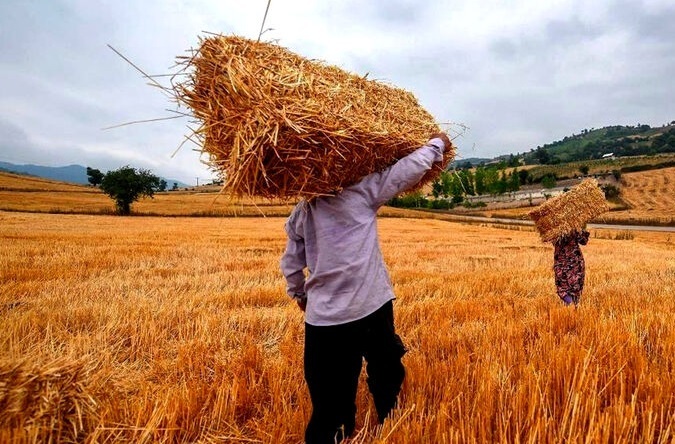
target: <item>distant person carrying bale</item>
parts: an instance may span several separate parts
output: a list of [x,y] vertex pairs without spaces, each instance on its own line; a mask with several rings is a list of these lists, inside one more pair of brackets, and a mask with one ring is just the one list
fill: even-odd
[[355,428],[357,386],[363,358],[367,363],[368,385],[374,400],[379,422],[383,422],[395,405],[405,374],[401,360],[406,350],[400,338],[395,332],[392,301],[395,297],[378,243],[376,216],[378,209],[394,196],[416,185],[436,162],[442,162],[444,152],[453,146],[447,136],[442,133],[433,136],[428,143],[383,171],[371,174],[333,196],[323,196],[300,201],[292,212],[285,226],[288,237],[287,246],[281,261],[281,267],[287,282],[287,291],[305,313],[304,371],[314,409],[305,434],[306,443],[333,443],[348,438]]
[[593,218],[609,210],[604,194],[594,179],[587,179],[567,192],[548,200],[534,210],[529,213],[543,241],[554,243],[554,272],[557,294],[565,305],[578,304],[583,290],[585,277],[585,262],[579,245],[586,245],[590,235],[585,229],[586,223]]
[[589,235],[589,231],[583,230],[579,232],[576,231],[563,236],[554,242],[554,266],[553,266],[558,297],[567,305],[579,303],[580,297],[583,290],[585,277],[585,262],[581,251],[580,246],[588,243]]

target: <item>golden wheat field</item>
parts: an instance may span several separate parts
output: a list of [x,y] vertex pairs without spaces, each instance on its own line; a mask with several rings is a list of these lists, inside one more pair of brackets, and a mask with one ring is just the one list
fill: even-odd
[[671,221],[675,221],[675,167],[657,170],[653,170],[635,173],[630,173],[622,175],[622,198],[631,208],[627,213],[636,218],[656,218],[665,219],[669,217]]
[[[0,211],[24,211],[46,213],[87,214],[115,214],[114,202],[100,190],[89,186],[70,184],[51,180],[0,172]],[[154,197],[142,199],[132,205],[133,213],[139,215],[180,216],[284,216],[289,214],[292,207],[287,201],[247,198],[234,200],[225,195],[220,195],[218,186],[204,186],[194,189],[156,193]]]
[[[114,214],[115,209],[112,200],[96,188],[0,172],[0,211],[20,211],[47,213],[84,214]],[[221,194],[218,186],[203,186],[185,190],[156,193],[153,199],[142,199],[132,205],[132,213],[137,215],[176,216],[287,216],[292,207],[290,202],[257,198],[232,199]],[[609,203],[613,210],[597,218],[594,222],[649,225],[674,225],[675,218],[675,167],[648,171],[623,174],[621,185],[621,199],[626,204]],[[529,219],[527,215],[531,207],[508,209],[467,211],[461,213],[499,217]],[[411,214],[391,208],[383,208],[382,214],[399,216]],[[427,217],[418,213],[415,217]]]
[[0,190],[5,191],[66,191],[75,192],[96,191],[90,187],[47,179],[32,176],[15,174],[7,172],[0,171]]
[[[283,218],[173,218],[35,214],[0,211],[0,442],[153,442],[300,443],[311,406],[302,375],[303,315],[286,296],[278,262],[284,246]],[[663,443],[675,441],[675,239],[672,234],[595,231],[584,250],[587,266],[586,290],[578,310],[561,306],[554,295],[552,251],[531,229],[499,229],[432,220],[388,218],[379,220],[381,244],[398,299],[395,304],[396,325],[410,352],[403,358],[408,372],[397,411],[378,429],[365,384],[359,386],[356,443],[588,442],[599,443],[638,442]]]

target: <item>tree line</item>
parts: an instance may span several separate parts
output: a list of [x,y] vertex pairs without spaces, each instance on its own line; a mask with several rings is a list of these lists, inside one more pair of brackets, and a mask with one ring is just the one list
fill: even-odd
[[[463,169],[451,171],[444,171],[432,184],[432,195],[436,198],[441,197],[445,198],[452,197],[453,203],[461,203],[465,196],[483,195],[487,194],[497,195],[520,190],[521,186],[533,183],[533,178],[527,170],[514,169],[509,173],[505,170],[501,170],[496,167],[487,167],[479,166],[473,171],[469,169]],[[544,186],[551,188],[556,184],[545,183]]]
[[[424,207],[434,209],[447,209],[459,204],[466,206],[472,206],[466,200],[467,196],[488,195],[499,195],[520,190],[521,186],[533,183],[534,179],[527,170],[514,169],[510,172],[499,169],[500,164],[492,166],[480,166],[472,170],[467,167],[460,169],[451,170],[442,172],[431,184],[431,193],[434,198],[433,200],[426,199],[422,193],[418,191],[394,198],[387,203],[391,206],[398,207]],[[540,179],[544,188],[552,188],[556,186],[556,177],[551,174]]]

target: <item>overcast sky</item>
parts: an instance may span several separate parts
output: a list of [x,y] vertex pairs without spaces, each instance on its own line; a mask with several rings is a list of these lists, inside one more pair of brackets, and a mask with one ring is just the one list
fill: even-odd
[[[456,140],[461,157],[491,157],[501,154],[523,152],[587,128],[618,124],[659,126],[675,119],[675,3],[671,0],[511,0],[460,0],[456,1],[360,0],[272,0],[264,36],[306,57],[320,59],[353,72],[386,81],[413,92],[438,121],[467,125],[468,131]],[[167,117],[175,107],[157,88],[149,87],[140,74],[105,46],[112,45],[150,74],[168,74],[176,56],[195,46],[203,31],[257,38],[268,0],[1,0],[0,5],[0,161],[58,166],[78,163],[106,171],[125,165],[147,168],[160,175],[192,184],[212,177],[196,152],[186,145],[174,158],[170,157],[187,132],[184,119],[134,125],[103,131],[105,127],[137,120]]]

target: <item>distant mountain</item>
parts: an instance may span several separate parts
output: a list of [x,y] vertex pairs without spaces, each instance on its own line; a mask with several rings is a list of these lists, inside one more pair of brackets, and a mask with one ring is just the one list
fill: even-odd
[[[0,171],[4,171],[51,179],[54,180],[79,184],[88,184],[88,178],[86,172],[86,167],[79,165],[73,165],[58,167],[52,167],[29,164],[19,165],[6,162],[0,162]],[[182,182],[174,179],[168,179],[164,178],[168,185],[168,189],[172,187],[174,182],[181,188],[190,186]]]
[[86,172],[86,168],[79,165],[73,165],[58,167],[51,167],[28,164],[24,165],[18,165],[6,162],[0,162],[0,170],[11,172],[24,174],[61,181],[82,184],[88,184]]

